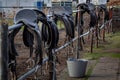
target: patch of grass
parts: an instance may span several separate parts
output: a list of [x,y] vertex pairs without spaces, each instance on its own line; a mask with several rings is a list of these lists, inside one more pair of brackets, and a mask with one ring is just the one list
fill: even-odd
[[96,60],[100,58],[101,56],[102,58],[102,54],[98,53],[85,53],[84,58],[87,59],[92,60]]
[[94,65],[90,66],[87,72],[86,76],[84,80],[88,80],[88,79],[92,73],[92,72],[94,68],[98,62],[98,60],[97,60]]
[[98,48],[94,47],[93,50],[97,51],[97,52],[105,49],[105,46],[103,44],[99,44],[99,47]]
[[88,79],[92,73],[93,69],[93,67],[89,68],[89,69],[84,80],[88,80]]
[[111,46],[116,48],[120,48],[120,36],[115,36],[112,40],[113,44],[112,42]]
[[13,25],[14,23],[14,21],[13,20],[9,20],[7,21],[9,26]]
[[94,53],[86,53],[84,56],[85,59],[93,60],[97,60],[102,57],[109,57],[116,58],[120,58],[120,54],[116,53],[109,53],[101,52],[98,52]]
[[119,54],[115,53],[117,54],[113,53],[108,53],[110,54],[106,53],[106,56],[114,58],[120,58],[120,54]]
[[120,48],[120,32],[116,32],[114,35],[113,33],[111,38],[110,36],[107,40],[108,42],[108,40],[112,43],[109,45],[105,45],[106,48]]
[[62,21],[58,20],[57,23],[58,30],[59,29],[63,29],[64,27],[64,25]]

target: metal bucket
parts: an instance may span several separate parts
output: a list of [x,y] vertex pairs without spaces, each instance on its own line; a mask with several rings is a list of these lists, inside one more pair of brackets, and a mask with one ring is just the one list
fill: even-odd
[[71,58],[67,60],[67,64],[69,76],[72,77],[84,77],[85,75],[87,64],[88,60],[82,59],[75,59]]

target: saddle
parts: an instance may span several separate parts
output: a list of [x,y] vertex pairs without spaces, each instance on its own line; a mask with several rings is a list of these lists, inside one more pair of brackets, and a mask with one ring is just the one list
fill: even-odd
[[[91,3],[81,3],[83,4],[79,4],[78,3],[77,8],[80,7],[80,9],[84,10],[81,12],[81,25],[85,24],[84,23],[83,19],[83,15],[86,11],[90,16],[90,25],[89,23],[90,28],[95,26],[97,22],[97,16],[95,12],[95,5]],[[76,18],[75,23],[77,26],[78,20],[77,22],[78,13],[76,13]]]
[[74,20],[72,16],[72,9],[69,8],[64,6],[65,7],[59,6],[54,6],[56,7],[52,7],[49,11],[49,13],[52,12],[54,13],[52,14],[54,17],[54,19],[53,19],[56,24],[58,20],[62,21],[65,27],[66,32],[66,36],[69,36],[70,38],[74,38],[74,32],[75,34],[74,29],[74,21],[72,20]]
[[98,17],[100,17],[100,13],[102,10],[106,13],[105,14],[104,20],[107,21],[109,20],[109,12],[106,5],[102,4],[98,6],[99,10]]
[[[33,44],[34,39],[34,37],[37,43],[35,46],[35,51],[36,55],[39,55],[40,57],[40,62],[42,65],[42,59],[41,61],[42,57],[42,44],[40,31],[39,29],[36,20],[37,22],[37,17],[35,12],[33,10],[27,9],[22,9],[24,10],[20,10],[15,16],[14,19],[14,23],[17,24],[22,23],[24,24],[23,35],[23,41],[25,46],[30,47],[30,49],[33,49],[33,46],[34,42]],[[9,42],[10,40],[9,51],[10,55],[13,55],[10,57],[14,57],[14,59],[17,54],[18,56],[18,54],[15,48],[14,42],[14,38],[21,28],[17,28],[10,32],[9,34]],[[33,51],[34,50],[31,50],[30,55],[32,55]]]
[[57,27],[55,23],[53,22],[55,21],[53,21],[45,15],[42,11],[38,10],[34,10],[37,14],[38,21],[37,22],[39,22],[39,21],[42,22],[42,27],[41,32],[42,36],[42,40],[47,43],[47,49],[52,50],[50,49],[56,48],[59,38],[59,35]]

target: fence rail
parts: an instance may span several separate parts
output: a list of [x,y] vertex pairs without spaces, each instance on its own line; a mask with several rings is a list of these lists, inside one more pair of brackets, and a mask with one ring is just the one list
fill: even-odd
[[20,24],[16,24],[8,27],[9,32],[10,31],[13,30],[17,28],[21,28],[19,27],[23,26],[23,23],[18,23]]

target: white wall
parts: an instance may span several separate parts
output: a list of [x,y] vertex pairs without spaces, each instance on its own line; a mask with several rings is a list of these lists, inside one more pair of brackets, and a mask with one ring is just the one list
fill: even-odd
[[35,2],[37,1],[33,0],[20,0],[20,6],[35,6]]
[[17,0],[0,0],[2,2],[2,6],[16,6],[17,4]]
[[96,5],[98,4],[98,0],[92,0],[92,3]]
[[44,0],[44,5],[45,3],[47,7],[52,7],[52,1],[50,0]]
[[[106,1],[108,0],[91,0],[91,3],[96,4],[94,5],[106,4]],[[79,0],[79,3],[86,3],[86,0]]]
[[7,17],[13,15],[15,14],[13,13],[16,13],[19,9],[20,8],[16,8],[16,9],[11,7],[16,7],[19,6],[17,7],[22,6],[35,6],[35,2],[38,0],[0,0],[2,2],[2,6],[5,7],[10,7],[12,8],[2,8],[3,10],[6,14],[5,14]]
[[98,4],[106,4],[107,0],[98,0]]
[[86,3],[86,0],[79,0],[79,3]]
[[106,4],[106,1],[108,0],[92,0],[92,3],[96,5],[105,4]]

